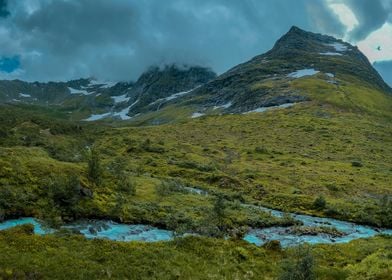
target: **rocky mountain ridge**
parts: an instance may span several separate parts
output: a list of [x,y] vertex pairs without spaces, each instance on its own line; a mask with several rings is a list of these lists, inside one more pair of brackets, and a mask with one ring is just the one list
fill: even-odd
[[147,124],[171,122],[173,113],[168,110],[179,110],[189,117],[198,117],[211,114],[258,112],[270,107],[283,106],[316,99],[314,92],[321,88],[332,95],[345,95],[342,85],[354,87],[360,85],[387,94],[392,92],[391,88],[386,84],[364,55],[354,46],[330,36],[308,32],[294,26],[277,41],[271,50],[233,68],[218,76],[206,67],[169,65],[162,67],[152,67],[142,74],[136,82],[125,82],[115,83],[99,82],[92,79],[81,79],[67,82],[31,83],[20,81],[0,81],[0,103],[25,103],[37,105],[53,106],[69,112],[73,119],[92,121],[107,119],[133,120],[143,118],[148,119]]

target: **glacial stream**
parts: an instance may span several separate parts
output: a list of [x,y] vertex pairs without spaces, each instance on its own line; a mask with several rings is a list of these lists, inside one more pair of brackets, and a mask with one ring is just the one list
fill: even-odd
[[[252,229],[245,235],[244,240],[259,246],[271,240],[279,240],[283,247],[298,245],[302,243],[308,243],[312,244],[323,243],[342,243],[351,241],[360,238],[366,238],[381,234],[392,235],[392,229],[383,229],[360,225],[354,223],[342,221],[330,218],[323,218],[297,214],[290,214],[293,218],[303,223],[303,226],[289,227],[271,227],[259,229]],[[66,225],[62,227],[82,234],[87,238],[101,238],[119,241],[142,241],[146,242],[167,241],[173,239],[173,232],[168,230],[159,229],[155,227],[147,225],[136,225],[122,224],[107,220],[85,220]],[[53,233],[54,230],[46,227],[38,220],[34,218],[20,218],[13,220],[8,220],[0,223],[0,230],[8,229],[19,225],[28,224],[33,224],[35,234],[41,235]],[[279,217],[283,217],[284,213],[280,211],[262,207],[247,204],[243,204],[243,207],[257,208],[264,211],[270,212],[272,216]],[[205,191],[192,188],[191,193],[202,195],[208,195]],[[311,229],[325,229],[318,232]]]
[[[345,243],[356,239],[372,237],[378,234],[383,234],[392,235],[392,229],[386,229],[376,228],[330,218],[323,218],[306,215],[296,214],[290,214],[294,219],[304,223],[300,226],[282,227],[272,227],[260,229],[253,229],[248,232],[244,238],[244,240],[257,245],[261,245],[272,240],[279,240],[282,247],[298,245],[302,243],[308,243],[312,244],[323,243]],[[315,228],[327,228],[336,230],[339,234],[322,233],[306,232],[306,229],[313,229]],[[263,207],[257,207],[269,212],[274,216],[279,217],[283,217],[284,213],[277,210],[273,210]],[[300,235],[295,229],[305,229]]]

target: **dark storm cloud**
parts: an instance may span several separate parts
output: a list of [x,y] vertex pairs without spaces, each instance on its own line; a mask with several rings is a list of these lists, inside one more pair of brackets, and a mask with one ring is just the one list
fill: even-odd
[[390,60],[388,61],[383,61],[374,63],[374,66],[377,70],[383,77],[386,83],[388,83],[392,88],[392,61]]
[[0,71],[7,72],[5,73],[10,73],[16,70],[20,67],[20,64],[19,57],[15,56],[13,57],[0,57]]
[[177,0],[163,1],[153,0],[147,1],[117,0],[113,1],[101,0],[88,1],[84,0],[53,1],[49,0],[26,0],[14,5],[15,13],[9,20],[9,27],[21,50],[26,52],[21,54],[22,66],[25,71],[25,78],[43,80],[54,79],[59,80],[93,75],[99,78],[116,79],[134,79],[151,64],[175,63],[198,64],[209,66],[220,73],[230,67],[269,49],[278,38],[294,24],[306,29],[342,35],[342,27],[321,0],[305,0],[293,1],[277,0],[265,1],[249,0],[245,1],[229,0]]
[[7,1],[5,0],[0,0],[0,18],[3,17],[7,17],[9,15],[9,11],[7,9]]
[[357,18],[359,23],[357,27],[352,31],[350,35],[353,40],[357,41],[366,38],[368,34],[375,30],[379,28],[386,22],[392,20],[392,6],[390,0],[350,0],[346,1],[342,1],[348,5],[354,13]]
[[324,0],[241,0],[102,0],[20,0],[8,2],[8,10],[11,12],[0,27],[0,56],[10,56],[19,55],[21,62],[21,78],[31,80],[63,80],[81,77],[94,76],[101,79],[122,80],[136,79],[149,65],[169,63],[198,64],[211,67],[218,72],[223,72],[229,68],[271,48],[276,40],[286,32],[293,25],[312,31],[343,37],[345,30]]

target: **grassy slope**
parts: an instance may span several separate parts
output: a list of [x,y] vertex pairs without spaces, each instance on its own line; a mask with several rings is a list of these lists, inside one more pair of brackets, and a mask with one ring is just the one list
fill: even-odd
[[[391,97],[373,90],[340,83],[338,90],[333,90],[334,85],[326,83],[322,78],[306,78],[293,81],[292,88],[308,90],[314,101],[300,104],[288,109],[275,110],[259,114],[212,116],[166,125],[147,127],[102,128],[91,125],[82,127],[81,132],[72,130],[68,123],[32,122],[22,118],[9,125],[11,132],[2,141],[10,147],[14,143],[27,146],[21,139],[32,138],[28,145],[37,147],[14,147],[2,148],[2,185],[29,192],[29,188],[38,188],[43,195],[45,191],[45,179],[51,175],[61,174],[67,169],[82,176],[84,184],[96,193],[92,201],[81,201],[89,206],[82,214],[94,213],[100,216],[113,216],[110,211],[116,203],[117,181],[110,169],[117,161],[137,183],[136,196],[125,196],[124,208],[115,215],[126,221],[144,220],[160,224],[167,224],[166,218],[176,212],[194,219],[200,218],[203,207],[211,207],[211,199],[190,194],[173,193],[163,198],[156,194],[156,187],[162,178],[176,178],[185,183],[238,198],[284,210],[337,217],[367,223],[380,224],[380,201],[384,195],[391,195],[392,161]],[[89,184],[85,178],[86,163],[83,157],[83,147],[94,142],[101,154],[105,168],[103,185],[97,187]],[[321,194],[327,198],[327,208],[321,211],[312,209],[313,200]],[[362,167],[351,166],[353,161],[363,163]],[[55,135],[51,134],[52,126],[61,132]],[[11,165],[17,166],[24,171],[17,173]],[[63,132],[57,128],[63,126],[69,128]],[[18,183],[30,180],[36,183]]]

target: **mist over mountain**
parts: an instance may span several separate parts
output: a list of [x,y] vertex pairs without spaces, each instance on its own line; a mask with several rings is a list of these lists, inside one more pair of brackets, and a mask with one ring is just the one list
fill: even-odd
[[181,64],[198,65],[211,68],[220,74],[236,65],[270,49],[276,40],[293,25],[318,33],[328,34],[340,38],[344,38],[352,44],[359,44],[369,57],[379,44],[382,48],[380,58],[384,60],[392,60],[392,55],[388,50],[388,42],[378,36],[376,39],[366,40],[372,33],[390,24],[391,6],[389,0],[357,1],[346,1],[302,0],[296,1],[278,0],[258,1],[248,0],[239,2],[232,0],[195,1],[172,0],[163,2],[158,0],[148,1],[118,0],[114,2],[102,0],[92,1],[67,1],[31,0],[9,1],[3,0],[1,8],[1,25],[0,58],[14,58],[21,66],[11,72],[0,71],[0,79],[20,79],[30,81],[64,81],[93,76],[102,81],[114,81],[135,80],[152,65]]

